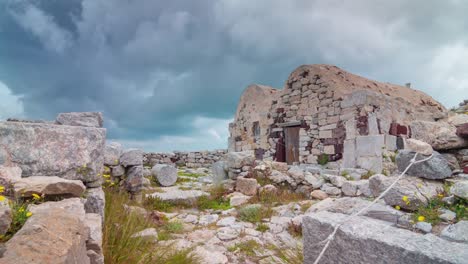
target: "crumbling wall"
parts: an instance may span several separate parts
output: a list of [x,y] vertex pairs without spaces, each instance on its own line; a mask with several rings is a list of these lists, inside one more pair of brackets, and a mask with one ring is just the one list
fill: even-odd
[[207,168],[212,166],[212,164],[222,159],[227,152],[227,150],[223,149],[218,149],[220,150],[204,151],[184,152],[162,153],[145,153],[143,159],[143,163],[148,166],[152,167],[156,164],[176,164],[180,166],[191,168],[198,168],[203,167]]

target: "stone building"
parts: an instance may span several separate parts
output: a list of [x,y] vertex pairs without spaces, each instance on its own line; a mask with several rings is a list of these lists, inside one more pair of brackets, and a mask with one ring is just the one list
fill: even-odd
[[260,85],[250,85],[242,95],[236,113],[234,122],[230,124],[229,151],[240,151],[253,150],[258,159],[267,159],[291,163],[317,163],[318,159],[333,161],[342,160],[342,167],[361,167],[379,172],[381,166],[373,164],[381,157],[382,148],[395,151],[398,137],[412,137],[410,124],[413,120],[434,121],[446,117],[447,110],[439,103],[424,93],[408,87],[374,81],[350,73],[332,65],[302,65],[291,73],[282,90]]

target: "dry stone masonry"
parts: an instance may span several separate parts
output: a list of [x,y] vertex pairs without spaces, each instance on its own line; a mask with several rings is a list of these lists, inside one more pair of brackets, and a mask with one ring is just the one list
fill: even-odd
[[190,168],[204,168],[211,167],[211,165],[217,161],[222,160],[227,151],[220,149],[221,150],[206,151],[184,152],[180,152],[176,151],[172,153],[154,153],[152,152],[144,154],[144,164],[148,166],[152,167],[157,164],[175,164],[179,166]]

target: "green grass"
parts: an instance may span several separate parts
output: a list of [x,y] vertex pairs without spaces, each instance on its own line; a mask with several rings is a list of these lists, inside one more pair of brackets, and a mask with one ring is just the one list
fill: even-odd
[[154,227],[159,231],[168,232],[168,236],[173,232],[179,232],[181,228],[179,224],[175,223],[164,223],[159,226],[149,219],[134,213],[129,213],[124,209],[123,205],[129,203],[129,195],[124,192],[120,192],[115,188],[106,188],[105,221],[103,231],[103,248],[106,264],[122,264],[131,263],[148,264],[152,263],[159,264],[186,264],[196,264],[201,263],[199,259],[192,254],[192,249],[177,251],[173,245],[165,246],[158,244],[157,246],[153,241],[139,237],[132,237],[133,234],[150,227]]
[[304,195],[305,194],[293,192],[285,187],[278,187],[278,188],[277,192],[271,193],[273,192],[263,191],[265,192],[260,192],[255,196],[250,199],[251,204],[259,203],[269,205],[275,205],[287,204],[291,202],[295,202],[305,200],[308,198]]
[[218,210],[227,210],[231,208],[230,202],[227,198],[221,197],[216,197],[202,196],[197,199],[197,205],[200,210],[205,210],[209,209]]
[[267,248],[273,251],[278,258],[282,260],[285,264],[303,264],[304,262],[303,248],[302,245],[298,244],[295,248],[283,249],[273,245],[268,245]]
[[263,223],[259,223],[256,228],[256,230],[263,233],[269,230],[269,226]]
[[455,198],[455,202],[451,205],[445,204],[442,200],[445,194],[439,194],[438,196],[430,199],[427,205],[419,206],[413,215],[413,221],[417,222],[419,216],[423,216],[425,219],[424,221],[430,223],[434,225],[441,222],[439,215],[439,209],[447,209],[456,213],[456,221],[464,220],[468,220],[468,200],[460,198]]
[[318,156],[318,164],[322,165],[326,165],[329,161],[329,159],[328,155],[324,154],[322,154]]
[[8,230],[5,235],[1,236],[0,237],[0,242],[5,242],[9,240],[15,234],[21,229],[29,217],[28,216],[28,211],[27,209],[28,205],[27,203],[15,202],[11,202],[10,206],[12,210],[12,221],[10,226]]
[[188,177],[197,178],[202,177],[207,175],[204,174],[192,173],[182,172],[184,171],[179,171],[178,174],[178,176],[184,176]]
[[239,218],[242,222],[243,221],[254,223],[258,223],[262,221],[262,219],[266,218],[270,218],[273,214],[273,210],[269,207],[261,206],[256,206],[248,205],[243,207],[238,210]]
[[143,206],[147,209],[165,212],[172,212],[176,206],[175,204],[171,202],[165,201],[156,196],[148,196],[144,199],[143,204]]
[[235,245],[228,248],[228,251],[231,252],[239,252],[247,256],[253,257],[256,256],[256,252],[254,251],[261,249],[261,245],[259,244],[254,240],[249,240],[244,242],[243,242],[235,244]]

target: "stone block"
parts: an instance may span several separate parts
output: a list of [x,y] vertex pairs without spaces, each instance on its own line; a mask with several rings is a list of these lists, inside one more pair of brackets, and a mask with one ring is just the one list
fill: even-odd
[[333,135],[332,130],[326,130],[322,131],[319,131],[319,138],[323,139],[326,138],[332,138]]
[[368,156],[370,157],[363,156],[365,157],[361,156],[357,158],[357,163],[356,163],[359,168],[365,169],[369,171],[371,171],[375,173],[381,173],[383,168],[382,156]]
[[351,140],[345,140],[344,143],[343,162],[343,167],[348,168],[352,168],[356,167],[356,141],[353,139],[349,139]]
[[368,156],[373,157],[377,157],[381,158],[382,156],[382,147],[384,147],[385,146],[384,141],[384,135],[374,135],[372,136],[358,136],[356,139],[356,155],[359,157]]
[[397,149],[397,137],[392,135],[386,134],[385,135],[385,146],[388,151],[396,151]]
[[[468,256],[468,245],[460,243],[449,242],[431,234],[422,235],[405,229],[396,228],[386,222],[362,216],[358,216],[347,221],[339,230],[319,263],[346,263],[350,264],[367,263],[435,263],[439,264],[446,263],[465,263]],[[313,263],[324,246],[318,242],[325,240],[331,233],[335,226],[346,219],[347,215],[327,212],[321,212],[314,214],[306,215],[303,219],[304,255],[304,263]]]

